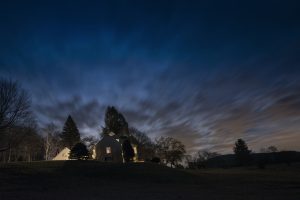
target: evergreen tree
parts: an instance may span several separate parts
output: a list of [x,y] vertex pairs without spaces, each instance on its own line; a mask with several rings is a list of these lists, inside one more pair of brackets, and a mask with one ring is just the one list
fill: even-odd
[[128,124],[126,121],[124,116],[116,110],[116,108],[112,106],[113,107],[108,106],[106,110],[105,117],[105,126],[103,129],[103,133],[106,134],[110,133],[111,132],[115,133],[117,135],[128,135],[129,131],[128,130]]
[[236,156],[237,162],[238,160],[239,165],[244,165],[249,164],[250,160],[251,160],[251,156],[250,155],[251,151],[249,150],[247,145],[245,141],[241,139],[238,139],[235,143],[234,152]]
[[69,115],[64,125],[62,134],[60,134],[61,141],[62,145],[69,148],[70,149],[72,149],[73,146],[79,142],[80,142],[80,134],[76,125],[74,121],[70,115]]
[[77,143],[71,150],[70,152],[69,159],[86,160],[89,158],[89,152],[86,146],[82,143]]
[[125,162],[129,162],[132,161],[135,154],[134,155],[134,150],[131,145],[129,141],[130,140],[125,140],[123,143],[122,147],[123,153],[123,155]]

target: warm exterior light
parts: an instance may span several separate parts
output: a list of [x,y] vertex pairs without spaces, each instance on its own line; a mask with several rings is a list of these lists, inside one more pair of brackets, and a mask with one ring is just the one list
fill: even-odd
[[136,154],[137,156],[137,146],[133,146],[135,156]]
[[69,160],[69,157],[70,149],[66,147],[56,155],[53,159],[54,160]]

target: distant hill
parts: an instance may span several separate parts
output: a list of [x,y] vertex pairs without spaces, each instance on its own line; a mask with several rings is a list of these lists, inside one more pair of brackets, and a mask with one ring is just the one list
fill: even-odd
[[[264,164],[264,165],[271,164],[279,164],[283,163],[290,164],[294,162],[300,162],[300,152],[292,151],[280,151],[282,152],[264,153],[253,153],[251,154],[252,162],[251,160],[251,165],[255,165]],[[238,163],[236,162],[235,155],[233,154],[229,154],[225,155],[221,155],[210,159],[206,161],[205,166],[206,167],[213,167],[211,168],[217,167],[226,168],[231,167],[238,166]]]

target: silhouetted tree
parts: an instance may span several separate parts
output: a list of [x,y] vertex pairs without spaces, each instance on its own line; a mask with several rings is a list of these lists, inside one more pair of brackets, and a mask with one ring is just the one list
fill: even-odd
[[[28,93],[20,87],[20,85],[15,81],[8,80],[4,79],[0,79],[0,140],[4,140],[3,135],[10,131],[7,129],[13,128],[17,126],[26,126],[27,120],[31,120],[30,103],[30,99]],[[4,151],[9,149],[9,146],[0,146],[0,152]]]
[[83,138],[82,141],[87,147],[89,149],[90,149],[96,145],[98,141],[98,139],[96,137],[92,136],[87,136]]
[[148,145],[152,144],[152,142],[150,138],[143,132],[142,132],[139,130],[133,127],[130,127],[129,130],[130,135],[134,137],[138,142],[139,144],[144,145]]
[[191,169],[195,169],[197,168],[196,163],[196,157],[191,155],[185,155],[184,157],[185,163],[186,163],[188,168]]
[[51,160],[55,155],[60,145],[60,140],[58,128],[55,124],[51,123],[51,124],[46,125],[46,127],[41,130],[44,132],[44,142],[45,156],[45,160]]
[[95,145],[97,144],[98,140],[96,137],[92,136],[86,136],[88,137],[84,137],[82,140],[82,141],[86,146],[89,151],[89,158],[92,159],[93,159],[94,149],[95,151]]
[[10,147],[7,151],[3,152],[0,154],[0,158],[3,162],[20,161],[26,161],[41,160],[44,158],[43,139],[37,132],[36,127],[31,127],[17,126],[19,127],[15,127],[9,128],[9,132],[6,138],[6,142],[8,143]]
[[26,127],[28,128],[23,128],[25,137],[23,137],[22,142],[18,145],[19,149],[19,154],[20,152],[22,156],[23,154],[23,161],[28,161],[28,162],[36,160],[40,160],[44,159],[44,149],[43,140],[42,136],[38,134],[36,129],[31,127]]
[[199,152],[198,150],[196,157],[198,161],[206,161],[212,158],[213,158],[218,156],[221,155],[216,152],[211,152],[207,150],[200,150]]
[[236,156],[237,162],[238,160],[239,165],[245,165],[249,163],[251,159],[250,153],[252,152],[249,150],[247,145],[245,141],[241,139],[238,139],[235,143],[235,145],[233,149]]
[[155,146],[154,144],[148,136],[144,133],[133,127],[129,128],[129,138],[133,137],[136,142],[137,142],[138,152],[138,158],[141,159],[146,160],[150,160],[154,157],[155,153]]
[[271,153],[275,152],[279,152],[278,151],[277,147],[273,146],[269,146],[267,149],[267,151]]
[[191,156],[187,156],[186,159],[187,162],[189,167],[192,168],[203,168],[207,167],[207,162],[208,160],[218,156],[221,155],[216,152],[211,152],[207,150],[199,150],[195,155]]
[[83,160],[87,160],[89,157],[89,152],[86,146],[82,143],[77,143],[71,150],[70,152],[69,159]]
[[261,148],[260,151],[262,153],[271,153],[278,152],[278,150],[276,146],[270,146],[266,148]]
[[105,126],[103,129],[103,134],[108,134],[111,132],[115,133],[117,135],[127,135],[129,134],[128,125],[123,115],[116,110],[116,108],[112,106],[113,107],[108,106],[106,110],[105,117]]
[[70,149],[72,149],[73,146],[79,142],[80,142],[80,134],[76,125],[74,121],[70,115],[69,115],[64,125],[62,134],[60,134],[60,135],[62,146],[67,147]]
[[123,155],[125,162],[129,162],[133,160],[134,154],[134,150],[131,145],[129,140],[124,140],[122,147]]
[[159,137],[161,138],[157,138],[155,142],[157,154],[159,156],[161,160],[165,162],[165,164],[169,164],[172,166],[170,167],[177,165],[182,159],[183,158],[186,151],[185,150],[185,146],[179,141],[173,138],[169,137]]

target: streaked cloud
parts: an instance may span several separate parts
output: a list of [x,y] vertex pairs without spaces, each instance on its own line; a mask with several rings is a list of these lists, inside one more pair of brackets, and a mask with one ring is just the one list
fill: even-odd
[[295,3],[270,4],[252,1],[250,5],[242,1],[233,5],[221,1],[217,4],[200,2],[193,4],[176,1],[172,3],[160,2],[158,6],[140,1],[133,6],[129,3],[92,3],[85,5],[75,3],[71,5],[62,2],[59,6],[43,4],[36,7],[28,5],[6,3],[0,6],[1,27],[4,31],[0,33],[0,75],[19,80],[32,96],[34,110],[41,126],[52,121],[62,126],[68,114],[73,116],[83,134],[97,135],[103,123],[103,119],[106,106],[114,105],[124,114],[130,125],[139,128],[153,138],[160,135],[172,136],[182,140],[190,152],[202,149],[208,149],[224,153],[231,152],[235,139],[244,138],[249,144],[250,148],[256,151],[265,146],[275,145],[282,149],[300,150],[300,146],[295,142],[299,140],[300,101],[299,34],[299,5]]

